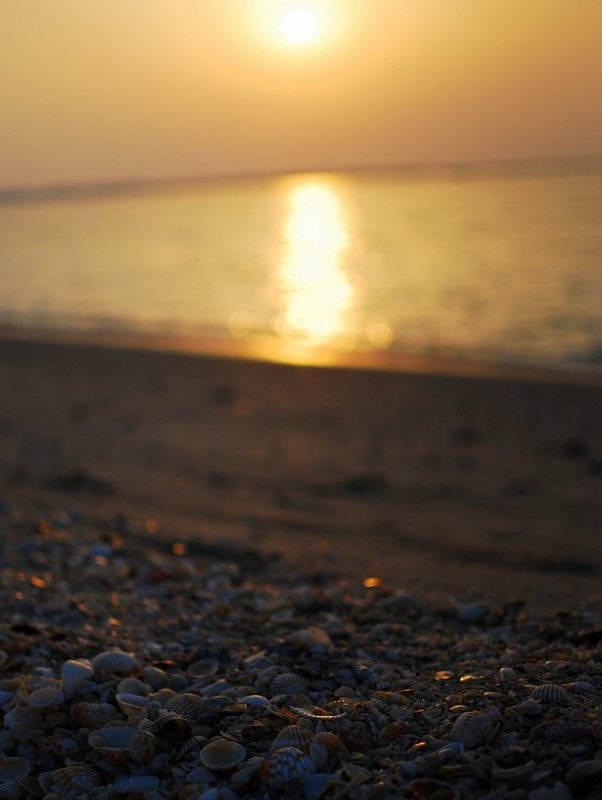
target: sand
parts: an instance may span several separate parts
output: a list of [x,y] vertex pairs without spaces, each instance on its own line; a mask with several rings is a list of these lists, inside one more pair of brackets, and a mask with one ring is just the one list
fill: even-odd
[[357,582],[374,575],[391,587],[441,599],[506,601],[517,598],[544,609],[600,608],[602,490],[602,386],[570,374],[531,374],[469,367],[466,372],[415,360],[404,370],[392,372],[355,368],[293,366],[230,358],[6,338],[0,341],[0,496],[6,505],[40,518],[76,509],[107,521],[121,515],[143,522],[168,540],[202,539],[206,543],[229,542],[277,559],[283,573],[320,572]]

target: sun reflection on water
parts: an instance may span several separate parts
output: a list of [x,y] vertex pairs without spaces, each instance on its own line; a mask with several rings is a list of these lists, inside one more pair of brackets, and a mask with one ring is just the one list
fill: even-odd
[[333,186],[323,180],[312,178],[295,184],[288,195],[288,215],[284,229],[285,251],[278,268],[282,308],[274,323],[275,332],[284,339],[301,340],[313,345],[333,344],[338,346],[351,345],[355,334],[356,321],[355,317],[356,293],[350,278],[347,264],[350,247],[350,236],[343,199]]

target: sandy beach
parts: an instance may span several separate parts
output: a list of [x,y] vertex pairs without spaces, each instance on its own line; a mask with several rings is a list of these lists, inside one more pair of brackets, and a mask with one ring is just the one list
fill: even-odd
[[220,800],[279,798],[558,800],[600,797],[602,774],[599,722],[602,675],[600,664],[600,527],[602,516],[602,387],[575,376],[541,375],[528,379],[504,372],[463,375],[446,368],[398,371],[294,366],[237,359],[13,339],[0,340],[0,556],[0,714],[0,788],[6,798],[170,798]]

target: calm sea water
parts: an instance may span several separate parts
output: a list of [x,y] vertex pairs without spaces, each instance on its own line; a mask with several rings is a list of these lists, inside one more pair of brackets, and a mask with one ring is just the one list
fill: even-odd
[[527,164],[504,167],[292,175],[258,179],[0,193],[0,322],[9,325],[158,334],[200,334],[205,337],[281,339],[345,351],[384,350],[520,362],[602,364],[602,161],[585,164]]

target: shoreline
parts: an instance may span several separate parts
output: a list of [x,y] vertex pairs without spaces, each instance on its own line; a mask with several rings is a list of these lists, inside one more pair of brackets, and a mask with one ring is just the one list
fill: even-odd
[[74,507],[109,519],[122,513],[138,520],[156,519],[162,530],[215,543],[226,540],[278,556],[286,566],[346,576],[358,582],[373,574],[393,586],[446,598],[503,600],[509,591],[539,605],[559,608],[577,602],[600,606],[600,530],[602,526],[602,386],[500,377],[315,367],[93,345],[21,341],[0,338],[0,378],[2,449],[0,456],[0,497],[39,514],[64,512]]

